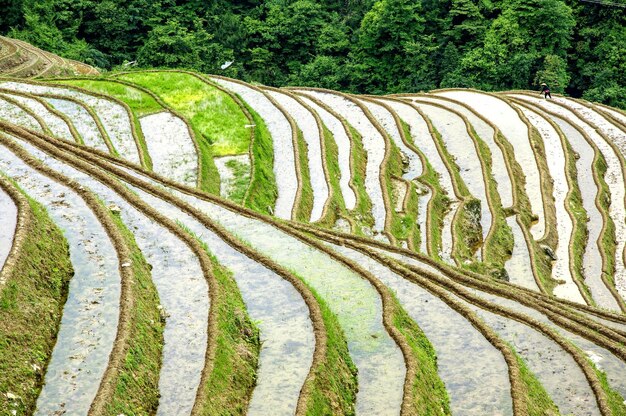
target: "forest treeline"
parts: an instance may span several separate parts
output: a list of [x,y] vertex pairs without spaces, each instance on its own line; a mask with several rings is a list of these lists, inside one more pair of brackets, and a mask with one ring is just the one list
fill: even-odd
[[[116,68],[126,62],[135,62],[140,67],[177,67],[230,76],[274,86],[291,85],[316,86],[361,93],[413,92],[446,87],[472,87],[488,90],[536,88],[540,81],[548,82],[553,90],[626,108],[626,9],[572,0],[243,0],[236,1],[114,0],[0,0],[3,12],[0,18],[0,31],[9,36],[20,38],[44,49],[106,69]],[[222,71],[221,66],[230,60],[233,64]]]

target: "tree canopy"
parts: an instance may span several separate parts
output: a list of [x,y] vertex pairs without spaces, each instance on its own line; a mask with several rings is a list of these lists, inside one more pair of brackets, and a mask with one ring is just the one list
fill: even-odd
[[[626,9],[568,0],[360,0],[243,0],[239,1],[115,0],[0,0],[4,12],[0,19],[0,29],[4,34],[26,40],[41,48],[109,70],[128,61],[136,61],[140,67],[179,67],[232,76],[275,86],[288,85],[319,86],[361,93],[413,92],[443,87],[474,87],[489,90],[513,88],[534,88],[541,82],[547,82],[556,90],[626,108]],[[225,61],[235,61],[227,70],[219,69]]]

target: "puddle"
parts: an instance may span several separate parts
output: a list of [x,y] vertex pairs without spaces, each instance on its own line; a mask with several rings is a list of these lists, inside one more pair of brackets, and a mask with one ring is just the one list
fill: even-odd
[[80,197],[68,188],[60,185],[28,167],[7,148],[1,146],[0,157],[0,169],[15,180],[30,196],[46,207],[49,215],[62,230],[69,244],[71,260],[75,273],[70,285],[56,344],[53,350],[44,380],[45,384],[38,399],[36,415],[45,415],[60,412],[71,414],[87,414],[108,363],[108,359],[116,335],[119,314],[120,280],[117,254],[102,225]]
[[31,98],[15,95],[7,95],[7,96],[29,108],[33,113],[39,116],[43,120],[54,136],[64,140],[74,142],[75,140],[68,126],[64,120],[47,110],[45,106],[39,102]]
[[313,193],[313,205],[310,217],[310,222],[315,222],[321,219],[325,205],[329,197],[329,190],[323,165],[320,132],[315,118],[308,109],[303,106],[295,99],[285,94],[269,90],[265,92],[276,100],[291,116],[296,122],[302,133],[308,149],[307,156],[310,174],[310,180]]
[[434,347],[437,355],[438,374],[446,386],[449,395],[452,414],[470,414],[513,415],[507,365],[501,353],[492,345],[462,316],[452,309],[440,299],[421,287],[406,280],[379,263],[355,250],[326,243],[339,253],[359,263],[373,273],[396,294],[398,299],[411,318],[417,323]]
[[198,160],[195,147],[186,125],[183,120],[168,112],[161,112],[140,118],[141,127],[152,162],[154,172],[190,187],[195,187],[197,180]]
[[515,111],[504,101],[490,95],[464,90],[447,91],[437,92],[435,94],[456,100],[469,106],[496,125],[512,146],[514,151],[514,156],[521,168],[526,178],[525,189],[529,199],[533,213],[538,216],[538,222],[532,226],[530,231],[535,240],[541,239],[545,232],[545,219],[539,171],[529,139],[528,128]]
[[374,231],[380,233],[384,230],[386,215],[387,215],[384,202],[380,179],[380,170],[385,154],[385,144],[384,139],[375,127],[365,115],[363,111],[353,102],[341,96],[325,92],[301,90],[300,93],[310,96],[319,100],[327,105],[342,117],[353,127],[357,130],[362,137],[363,146],[367,155],[366,174],[364,179],[366,192],[370,198],[372,205],[372,213],[374,220]]
[[418,100],[437,103],[460,113],[467,118],[482,141],[486,143],[491,152],[492,166],[492,174],[496,182],[501,201],[503,207],[509,207],[513,205],[513,194],[511,181],[502,151],[495,141],[494,136],[495,133],[493,128],[470,110],[462,105],[439,98],[440,97],[423,95]]
[[452,257],[453,245],[454,241],[453,236],[453,222],[456,212],[460,205],[459,202],[454,201],[449,204],[448,210],[443,218],[443,224],[441,234],[441,248],[440,257],[446,262],[453,265],[456,264]]
[[[367,107],[377,121],[386,131],[403,156],[408,161],[408,165],[402,177],[407,180],[412,180],[420,176],[423,172],[423,167],[419,155],[404,144],[398,128],[399,128],[392,114],[385,108],[372,102],[361,100],[360,102]],[[382,100],[377,100],[383,102],[388,103],[388,101]]]
[[[624,199],[626,192],[624,178],[620,162],[612,147],[598,133],[593,126],[582,120],[569,110],[555,103],[520,94],[512,94],[513,97],[525,100],[554,112],[564,117],[573,124],[578,126],[587,134],[590,139],[598,148],[606,161],[607,167],[605,178],[611,194],[611,203],[609,207],[609,214],[615,223],[617,248],[615,253],[623,253],[626,245],[626,223],[623,218],[626,218],[626,208],[624,203]],[[619,292],[620,290],[620,284],[626,284],[626,273],[623,256],[619,255],[615,255],[615,282]],[[620,293],[625,297],[624,288]]]
[[553,182],[554,193],[553,197],[556,211],[556,226],[558,238],[558,245],[555,252],[556,256],[552,271],[552,278],[559,280],[565,280],[564,284],[557,285],[553,290],[554,296],[584,304],[586,303],[573,279],[570,270],[570,248],[573,226],[571,218],[566,209],[566,200],[569,188],[565,171],[566,167],[565,155],[558,132],[549,124],[547,120],[535,112],[522,107],[518,107],[532,125],[536,127],[543,140],[549,172]]
[[249,106],[255,110],[264,121],[271,136],[273,143],[274,171],[278,193],[274,209],[274,216],[283,219],[290,219],[298,188],[298,182],[296,172],[291,125],[283,113],[262,93],[250,87],[235,82],[217,78],[211,78],[211,80],[239,95]]
[[138,164],[140,163],[136,144],[131,129],[131,121],[125,108],[115,102],[79,92],[71,89],[23,83],[11,82],[0,83],[1,87],[12,90],[34,94],[55,94],[61,96],[71,97],[79,100],[92,108],[96,112],[109,136],[113,145],[116,149],[121,157],[133,163]]
[[3,99],[1,99],[7,95],[0,94],[1,105],[0,106],[0,119],[38,132],[43,132],[41,126],[34,117],[33,117],[21,108]]
[[160,375],[159,388],[160,397],[158,414],[189,414],[192,409],[204,364],[207,342],[207,327],[209,306],[208,287],[197,258],[188,246],[169,231],[140,212],[109,188],[85,174],[45,154],[27,143],[20,142],[26,149],[50,167],[87,187],[95,193],[109,206],[116,206],[121,209],[120,214],[125,224],[133,233],[136,241],[146,260],[152,267],[152,279],[158,291],[161,304],[167,314],[164,336],[163,361]]
[[347,210],[353,210],[356,205],[356,196],[353,189],[350,187],[351,175],[351,149],[351,145],[350,140],[341,121],[316,103],[312,98],[304,96],[299,97],[317,113],[322,121],[332,134],[337,147],[339,169],[340,173],[339,184]]
[[[13,240],[16,229],[18,212],[17,207],[11,197],[0,187],[0,223],[3,225],[0,228],[0,272],[4,265],[13,245]],[[0,289],[4,282],[0,281]]]
[[99,130],[95,121],[86,109],[72,101],[46,98],[45,100],[57,109],[67,115],[72,121],[78,132],[82,138],[85,145],[102,151],[108,153],[110,152]]
[[482,166],[471,137],[467,133],[466,126],[462,118],[450,112],[435,106],[416,102],[415,105],[419,107],[431,120],[435,128],[441,135],[441,137],[449,153],[454,159],[459,168],[460,175],[469,190],[470,194],[479,200],[481,204],[481,222],[483,241],[487,236],[492,226],[492,217],[486,194]]

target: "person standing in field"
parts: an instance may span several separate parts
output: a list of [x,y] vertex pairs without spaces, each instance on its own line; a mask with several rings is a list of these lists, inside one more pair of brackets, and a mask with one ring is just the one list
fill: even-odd
[[541,88],[540,95],[543,94],[544,94],[544,98],[552,98],[551,95],[550,90],[547,84],[545,83],[541,83]]

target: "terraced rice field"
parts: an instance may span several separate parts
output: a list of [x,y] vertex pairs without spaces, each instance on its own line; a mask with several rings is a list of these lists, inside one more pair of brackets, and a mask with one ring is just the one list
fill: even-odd
[[230,414],[270,415],[626,415],[626,338],[624,252],[626,223],[624,186],[626,130],[622,111],[560,96],[549,102],[521,90],[494,94],[459,89],[390,96],[356,96],[318,88],[274,89],[210,75],[159,70],[33,81],[8,77],[0,79],[0,415],[207,415]]

